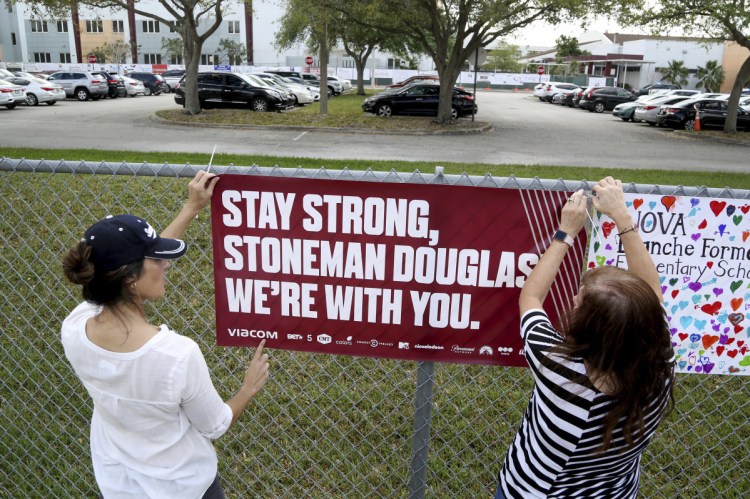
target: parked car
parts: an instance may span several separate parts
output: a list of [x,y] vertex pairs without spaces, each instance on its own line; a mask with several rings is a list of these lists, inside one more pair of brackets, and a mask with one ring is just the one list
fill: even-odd
[[689,99],[689,96],[679,95],[671,95],[663,96],[659,95],[658,97],[647,101],[638,103],[638,106],[635,111],[634,116],[639,120],[646,123],[650,126],[657,126],[657,115],[662,105],[670,106]]
[[573,92],[572,103],[573,105],[570,107],[580,107],[580,101],[583,96],[584,93],[589,91],[593,88],[597,88],[595,87],[584,87],[577,91]]
[[625,121],[640,122],[634,116],[635,111],[641,103],[633,101],[619,104],[614,107],[612,115]]
[[311,94],[315,102],[320,100],[320,85],[315,85],[302,79],[298,77],[290,76],[285,77],[295,83],[305,86]]
[[146,90],[144,85],[142,81],[126,76],[121,76],[121,78],[125,87],[127,96],[132,97],[139,95],[145,95]]
[[174,69],[172,70],[168,70],[160,74],[160,75],[164,80],[165,83],[164,92],[167,93],[173,92],[176,85],[181,79],[185,73],[185,69]]
[[108,81],[100,76],[96,76],[87,71],[60,71],[52,74],[47,77],[47,81],[52,81],[62,86],[65,91],[67,97],[74,97],[80,101],[97,100],[108,95],[109,91]]
[[[281,90],[270,86],[263,81],[252,75],[219,71],[199,73],[197,77],[199,100],[202,108],[210,107],[216,105],[239,106],[246,106],[255,111],[263,112],[268,111],[280,111],[293,108],[294,100]],[[177,104],[184,105],[186,81],[184,77],[176,88],[174,100]]]
[[681,86],[674,84],[667,83],[657,82],[642,87],[633,91],[632,93],[637,96],[646,95],[655,91],[664,90],[681,89]]
[[159,75],[147,72],[131,72],[126,76],[139,80],[143,82],[145,87],[145,95],[158,95],[165,91],[166,91],[167,86],[163,78]]
[[[696,116],[696,106],[701,112],[701,127],[712,128],[723,128],[728,106],[728,101],[721,99],[693,98],[671,105],[662,105],[657,115],[657,124],[666,126],[675,129],[693,130]],[[747,129],[750,124],[750,119],[746,111],[738,106],[737,129]]]
[[351,81],[334,75],[330,75],[326,78],[330,81],[338,82],[342,87],[342,93],[347,93],[351,91],[353,87],[352,86]]
[[5,79],[14,77],[15,75],[11,72],[3,68],[0,68],[0,79]]
[[427,75],[421,74],[409,77],[399,82],[388,85],[384,88],[389,89],[399,89],[414,82],[419,82],[427,80],[439,81],[439,77],[436,75]]
[[9,82],[23,87],[25,92],[25,103],[30,106],[35,106],[42,102],[48,105],[53,105],[60,101],[65,100],[66,96],[64,89],[59,85],[53,82],[33,77],[28,78],[22,77],[15,77],[7,80]]
[[545,91],[546,83],[538,83],[534,88],[532,94],[535,97],[539,98],[540,101],[544,101],[545,95]]
[[689,97],[692,96],[696,96],[701,93],[697,90],[679,89],[672,89],[670,90],[660,90],[644,95],[638,97],[636,101],[641,101],[645,99],[674,95],[685,96]]
[[118,97],[127,96],[126,92],[125,87],[121,79],[115,75],[114,75],[102,70],[103,71],[96,71],[92,72],[92,75],[101,77],[107,81],[108,87],[108,97],[113,99]]
[[739,106],[746,109],[750,109],[750,97],[742,96],[741,97],[739,101]]
[[314,102],[312,95],[309,91],[306,86],[297,84],[286,78],[273,73],[252,73],[253,76],[260,78],[270,85],[290,92],[296,106],[303,106]]
[[[396,92],[385,92],[366,98],[363,104],[363,111],[386,117],[395,114],[430,115],[437,115],[439,103],[440,86],[430,83],[416,83]],[[476,113],[478,109],[472,94],[462,89],[453,88],[452,118],[456,119],[464,115]]]
[[25,102],[25,95],[23,87],[12,83],[6,80],[0,79],[0,106],[4,106],[8,109],[14,109],[17,105]]
[[268,70],[267,73],[270,73],[285,77],[292,77],[301,79],[305,80],[302,72],[296,71],[274,70]]
[[619,87],[614,87],[604,86],[602,87],[590,87],[583,94],[579,102],[579,107],[588,111],[600,113],[606,110],[612,110],[618,104],[634,100],[636,98],[631,92]]
[[561,82],[548,82],[544,87],[544,95],[542,99],[548,102],[552,102],[554,95],[562,93],[571,93],[579,89],[580,87],[574,84]]

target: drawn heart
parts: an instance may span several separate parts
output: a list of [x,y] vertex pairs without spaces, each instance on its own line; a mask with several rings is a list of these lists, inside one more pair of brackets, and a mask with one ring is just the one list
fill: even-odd
[[690,202],[692,207],[693,207],[697,206],[700,202],[700,200],[696,198],[691,198]]
[[700,301],[701,301],[701,296],[699,295],[693,295],[692,297],[692,301],[695,305],[696,304]]
[[717,356],[721,356],[723,353],[725,349],[725,347],[723,346],[718,346],[716,349]]
[[669,280],[669,284],[672,286],[674,286],[678,281],[678,279],[677,278],[673,278]]
[[728,316],[729,320],[733,325],[737,325],[741,323],[744,319],[745,318],[744,314],[740,313],[733,313]]
[[707,374],[709,374],[715,366],[715,364],[711,362],[708,361],[710,360],[706,357],[702,357],[701,359],[701,363],[703,368],[703,371]]
[[706,265],[708,268],[712,268],[714,264],[714,262],[712,261],[710,261],[706,263]]
[[730,366],[729,369],[729,373],[737,373],[741,370],[735,366]]
[[743,347],[745,343],[745,341],[744,340],[740,340],[737,342],[737,346],[739,347]]
[[693,233],[695,234],[691,234],[691,239],[695,241],[697,241],[701,236],[701,234],[699,233]]
[[734,205],[729,205],[726,210],[727,215],[731,216],[735,211],[736,209]]
[[679,361],[678,365],[680,369],[684,371],[687,365],[687,361],[686,361],[682,360],[684,361]]
[[727,204],[725,201],[720,201],[712,200],[709,205],[711,210],[714,214],[716,216],[717,216],[723,211]]
[[728,315],[726,312],[723,312],[718,315],[717,320],[719,322],[722,324],[723,324],[727,321]]
[[693,291],[696,292],[697,292],[702,288],[702,284],[698,282],[692,282],[688,284],[688,288]]
[[732,219],[733,223],[737,226],[739,225],[743,218],[742,215],[736,215],[732,217]]
[[597,265],[593,261],[588,263],[588,268],[592,269],[593,268]]
[[661,286],[661,290],[662,294],[665,294],[667,289],[667,286]]
[[739,309],[742,304],[743,300],[742,298],[736,297],[738,298],[733,298],[730,302],[730,304],[733,310],[736,311]]
[[605,246],[605,250],[610,251],[614,248],[609,244],[606,244]]
[[725,334],[721,334],[723,335],[720,335],[719,343],[722,345],[726,345],[728,343],[729,337]]
[[704,320],[695,320],[694,323],[695,328],[700,331],[704,329],[706,325],[706,321]]
[[720,224],[718,227],[719,231],[720,232],[718,232],[720,236],[723,236],[726,230],[727,225],[725,224]]
[[633,200],[633,206],[636,211],[643,203],[643,199],[639,198],[637,198]]
[[729,350],[727,351],[727,355],[732,358],[735,358],[739,352],[737,349],[732,349],[734,350]]
[[662,205],[669,211],[672,207],[674,204],[676,200],[675,196],[662,196],[661,201]]
[[673,299],[679,294],[679,290],[676,290],[676,289],[671,292],[671,296]]
[[750,236],[750,231],[743,231],[742,236],[743,242],[746,242],[747,240]]
[[693,322],[693,318],[689,316],[682,316],[680,319],[680,323],[683,328],[683,329],[687,329],[692,323]]
[[652,211],[656,206],[656,202],[652,201],[650,202],[649,203],[649,207]]
[[738,333],[744,329],[744,327],[738,324],[736,325],[734,325],[734,332],[737,333]]
[[604,265],[606,258],[605,256],[597,256],[596,259],[597,264],[600,266]]
[[686,333],[679,333],[678,336],[683,343],[688,337],[688,334]]
[[617,225],[613,222],[604,222],[602,225],[602,231],[606,239],[607,238],[608,238],[612,231],[616,226]]
[[699,229],[705,229],[707,226],[707,221],[705,218],[698,226]]
[[716,315],[721,308],[721,303],[720,301],[716,301],[712,304],[704,304],[701,308],[702,311],[710,315]]
[[680,301],[679,304],[680,309],[682,310],[686,308],[689,304],[689,302],[687,301]]
[[740,208],[740,210],[745,214],[747,214],[750,210],[750,205],[745,205]]
[[594,244],[594,248],[595,252],[597,252],[600,246],[600,243],[599,242],[595,242]]
[[708,349],[709,348],[715,343],[719,340],[719,336],[713,335],[704,335],[702,338],[702,343],[704,347],[704,349]]
[[717,297],[722,294],[724,290],[720,288],[713,288],[712,290],[713,292]]
[[742,280],[737,280],[739,281],[735,281],[731,282],[730,287],[731,292],[733,293],[735,292],[740,288],[744,281]]

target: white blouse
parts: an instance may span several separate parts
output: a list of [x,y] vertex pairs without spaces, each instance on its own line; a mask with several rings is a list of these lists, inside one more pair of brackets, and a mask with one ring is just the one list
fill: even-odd
[[198,346],[192,339],[182,336],[161,324],[159,332],[137,351],[123,353],[111,352],[92,343],[86,335],[86,321],[100,312],[100,307],[84,302],[77,306],[63,322],[61,336],[66,356],[94,402],[90,440],[93,465],[97,483],[104,498],[201,498],[217,474],[217,457],[211,441],[222,435],[230,426],[233,414],[214,388],[205,360]]

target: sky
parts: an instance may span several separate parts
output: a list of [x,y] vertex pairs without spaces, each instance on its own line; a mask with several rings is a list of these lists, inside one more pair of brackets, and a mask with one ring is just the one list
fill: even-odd
[[551,47],[555,46],[555,40],[561,35],[577,37],[586,31],[591,31],[627,33],[638,33],[637,29],[624,29],[615,22],[602,17],[601,19],[586,23],[583,27],[578,23],[574,23],[560,24],[555,26],[542,22],[538,22],[527,28],[520,30],[512,37],[508,37],[508,41],[513,44],[521,46],[529,45],[534,46],[546,46]]

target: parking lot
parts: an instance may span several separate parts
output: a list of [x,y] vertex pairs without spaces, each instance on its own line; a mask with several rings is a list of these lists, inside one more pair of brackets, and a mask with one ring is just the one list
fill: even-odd
[[216,143],[218,152],[338,159],[407,160],[431,161],[437,165],[449,162],[637,168],[676,170],[747,171],[749,146],[727,144],[689,138],[670,131],[622,121],[609,113],[597,114],[541,102],[526,92],[480,91],[476,94],[479,111],[476,120],[491,122],[492,131],[474,135],[406,135],[288,130],[195,128],[160,123],[150,118],[155,110],[175,107],[172,93],[146,97],[80,102],[69,99],[54,106],[18,107],[13,110],[0,109],[0,121],[3,125],[0,135],[0,146],[60,148],[86,148],[143,151],[146,162],[150,151],[171,151],[210,152]]

